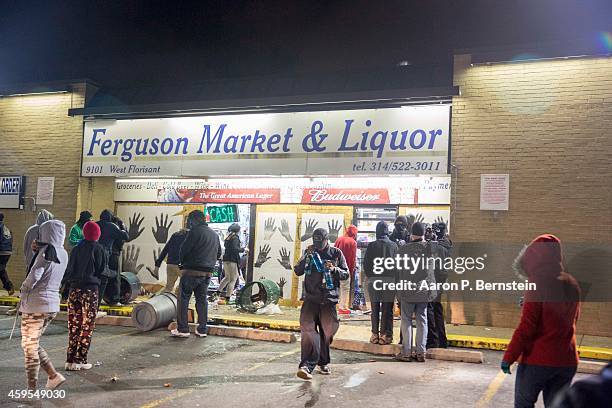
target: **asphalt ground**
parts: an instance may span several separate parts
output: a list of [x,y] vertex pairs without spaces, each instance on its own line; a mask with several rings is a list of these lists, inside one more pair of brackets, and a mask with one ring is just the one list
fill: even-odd
[[[284,344],[211,336],[204,338],[174,339],[165,330],[143,333],[129,327],[99,326],[95,332],[88,362],[100,364],[88,371],[63,373],[68,379],[62,388],[67,393],[64,399],[18,400],[8,397],[10,390],[22,390],[26,385],[19,331],[12,340],[8,339],[13,323],[12,317],[2,316],[0,320],[0,407],[32,406],[65,407],[213,407],[217,406],[260,407],[396,407],[400,406],[423,407],[460,407],[477,406],[512,407],[514,376],[501,375],[498,367],[501,352],[486,351],[484,365],[431,360],[424,363],[400,363],[385,357],[375,357],[367,354],[332,350],[332,376],[317,375],[309,382],[298,379],[295,374],[299,360],[299,343]],[[56,322],[51,325],[43,337],[42,344],[57,367],[63,368],[67,339],[66,322]],[[42,371],[39,378],[40,387],[44,387],[47,375]]]

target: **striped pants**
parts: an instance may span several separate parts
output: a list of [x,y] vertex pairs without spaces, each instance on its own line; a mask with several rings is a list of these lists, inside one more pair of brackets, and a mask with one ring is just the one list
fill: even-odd
[[42,367],[50,377],[54,376],[56,372],[46,351],[40,345],[40,339],[45,330],[58,313],[23,313],[21,321],[21,334],[22,338],[21,343],[24,352],[26,373],[29,389],[35,390],[37,386],[39,368]]

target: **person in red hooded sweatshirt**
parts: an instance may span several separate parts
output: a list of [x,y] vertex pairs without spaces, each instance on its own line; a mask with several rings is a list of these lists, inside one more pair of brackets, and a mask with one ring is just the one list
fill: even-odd
[[358,228],[354,225],[349,225],[346,230],[345,235],[337,239],[334,245],[337,248],[344,254],[349,271],[349,280],[341,281],[340,286],[339,313],[342,314],[350,314],[350,289],[353,285],[355,274],[357,267],[357,241],[356,243]]
[[576,372],[578,361],[575,333],[576,322],[579,315],[580,290],[577,281],[570,275],[564,271],[561,243],[555,235],[545,234],[537,237],[519,254],[514,265],[519,273],[527,277],[530,283],[536,283],[536,290],[526,291],[519,325],[515,331],[501,362],[501,368],[504,373],[510,374],[510,367],[515,361],[519,361],[515,385],[515,407],[533,407],[542,391],[545,407],[551,406],[556,395],[569,386]]

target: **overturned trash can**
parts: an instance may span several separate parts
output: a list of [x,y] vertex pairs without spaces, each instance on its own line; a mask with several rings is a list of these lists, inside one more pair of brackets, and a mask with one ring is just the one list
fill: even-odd
[[142,331],[150,331],[162,327],[168,326],[177,315],[177,297],[172,293],[168,292],[164,292],[136,305],[133,309],[131,317],[135,327]]
[[[139,279],[135,273],[129,272],[122,272],[120,275],[120,288],[119,301],[124,305],[129,303],[135,300],[139,296],[141,288],[141,284]],[[108,304],[112,303],[112,299],[110,294],[111,290],[106,290],[103,300]]]
[[263,308],[272,303],[277,303],[280,297],[280,288],[275,282],[267,279],[263,279],[248,283],[239,291],[236,297],[236,304],[240,309],[251,313],[255,313],[259,309]]

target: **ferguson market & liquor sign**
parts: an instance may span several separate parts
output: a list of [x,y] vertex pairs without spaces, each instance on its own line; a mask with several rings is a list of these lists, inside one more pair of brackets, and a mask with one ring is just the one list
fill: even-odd
[[420,174],[447,174],[448,160],[450,105],[432,105],[411,107],[315,112],[277,113],[124,120],[102,120],[86,121],[84,129],[82,176],[216,176],[239,175],[353,175]]

